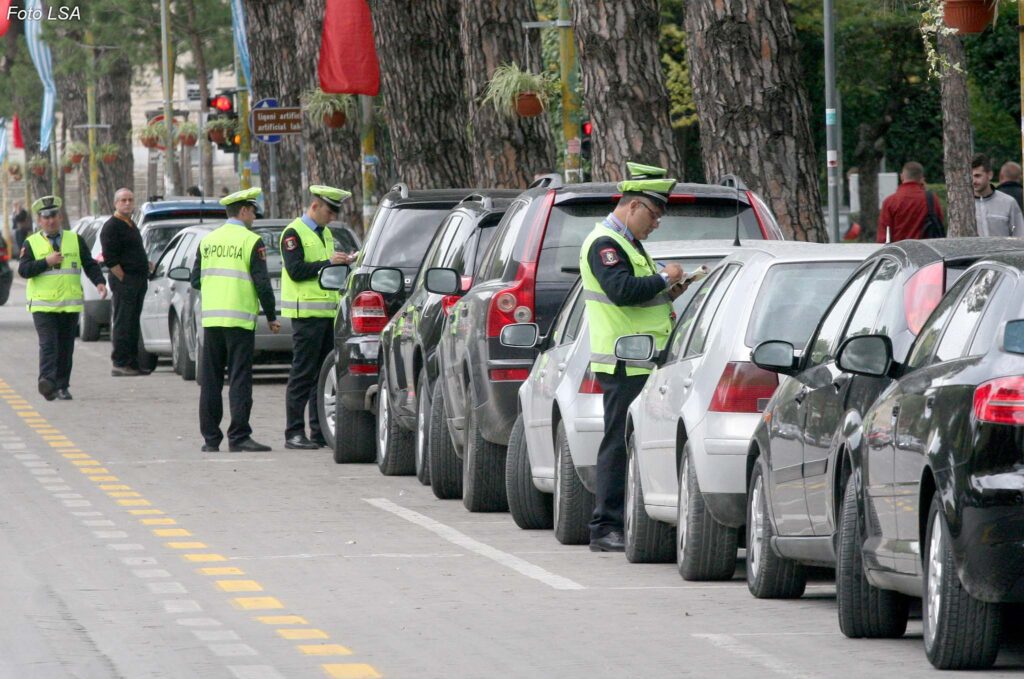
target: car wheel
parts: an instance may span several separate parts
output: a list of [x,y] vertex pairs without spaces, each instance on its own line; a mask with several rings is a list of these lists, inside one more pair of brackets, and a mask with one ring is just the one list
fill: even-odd
[[80,335],[83,342],[94,342],[99,340],[101,330],[100,325],[96,319],[86,311],[81,312]]
[[429,451],[430,429],[431,395],[426,367],[421,369],[416,387],[417,409],[417,424],[415,446],[415,467],[417,479],[424,485],[430,485],[430,472],[428,456]]
[[181,322],[176,319],[173,323],[172,328],[172,358],[176,363],[176,370],[184,380],[191,381],[196,379],[196,362],[189,357],[186,337]]
[[402,428],[393,413],[386,363],[382,362],[379,374],[379,384],[377,414],[376,461],[379,469],[385,476],[409,475],[415,472],[414,445],[414,433]]
[[514,423],[510,437],[506,460],[505,475],[506,493],[510,512],[516,524],[523,529],[550,529],[553,525],[553,505],[552,496],[537,489],[533,482],[531,466],[528,453],[523,416],[520,412]]
[[180,333],[179,324],[176,318],[172,317],[169,322],[170,326],[171,357],[172,369],[177,374],[181,375],[181,363],[180,344],[179,337]]
[[371,413],[361,410],[351,410],[344,406],[337,390],[337,372],[334,359],[335,353],[330,352],[322,365],[318,381],[318,414],[325,440],[333,451],[333,459],[337,464],[372,462],[376,459],[375,442],[375,421]]
[[463,505],[471,512],[499,512],[508,511],[504,474],[506,464],[507,448],[484,439],[477,425],[477,418],[471,403],[467,403],[468,409],[466,421],[467,431],[467,439],[463,461]]
[[850,638],[900,638],[905,633],[909,611],[909,599],[898,592],[876,588],[869,583],[864,573],[862,548],[864,541],[858,517],[856,487],[851,477],[844,493],[839,525],[839,538],[836,573],[836,584],[839,622],[842,633]]
[[696,470],[691,462],[691,446],[685,443],[680,467],[676,535],[676,559],[678,571],[683,579],[690,581],[718,581],[732,579],[736,568],[738,541],[738,529],[718,522],[708,510],[699,486]]
[[141,335],[138,344],[138,363],[141,370],[152,371],[157,367],[158,357],[156,354],[149,353],[145,348]]
[[755,464],[749,487],[747,502],[747,582],[749,591],[757,598],[799,598],[804,593],[806,586],[806,571],[801,564],[776,555],[770,543],[773,531],[768,513],[763,468],[760,458]]
[[[0,306],[4,305],[8,301],[11,287],[13,282],[13,275],[8,268],[0,277]],[[5,264],[2,266],[6,267],[9,265]]]
[[428,462],[431,488],[435,496],[440,499],[459,499],[462,494],[462,462],[456,454],[446,420],[441,379],[435,381],[431,404],[431,416],[429,430],[429,441]]
[[594,512],[595,499],[593,494],[584,486],[577,473],[569,445],[563,421],[559,421],[556,431],[555,491],[553,501],[553,520],[555,536],[559,543],[569,545],[588,544],[590,540],[589,524]]
[[1001,622],[1000,605],[980,601],[972,597],[963,587],[958,576],[939,495],[934,494],[929,511],[924,564],[924,595],[922,603],[923,633],[926,653],[930,662],[938,669],[981,669],[992,666],[998,653]]
[[644,504],[642,483],[639,472],[634,437],[630,435],[627,445],[627,472],[624,514],[625,554],[628,561],[632,563],[661,563],[672,562],[674,555],[675,532],[673,527],[649,517]]

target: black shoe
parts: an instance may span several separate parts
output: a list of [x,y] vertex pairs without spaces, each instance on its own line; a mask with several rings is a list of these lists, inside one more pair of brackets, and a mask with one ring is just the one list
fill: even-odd
[[57,390],[56,397],[59,400],[73,400],[72,396],[67,388]]
[[150,375],[153,371],[153,370],[141,368],[135,368],[137,375],[142,376]]
[[325,448],[329,446],[326,440],[323,436],[314,436],[309,439],[320,448]]
[[598,552],[625,552],[624,536],[621,531],[614,530],[599,538],[592,539],[589,546],[591,551]]
[[250,438],[247,438],[236,444],[229,444],[229,452],[263,452],[272,451],[271,447],[259,443]]
[[57,396],[57,388],[53,381],[52,381],[47,378],[40,378],[38,382],[38,389],[40,394],[48,401],[54,400]]
[[204,444],[201,449],[202,452],[219,452],[219,446]]
[[111,375],[115,377],[122,376],[137,376],[141,374],[139,370],[126,366],[114,366],[111,371]]
[[311,450],[319,448],[318,444],[310,440],[303,434],[296,434],[286,438],[285,448],[290,449],[294,449]]

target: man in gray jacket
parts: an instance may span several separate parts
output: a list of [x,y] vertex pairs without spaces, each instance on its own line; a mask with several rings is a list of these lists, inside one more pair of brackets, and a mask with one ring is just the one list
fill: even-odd
[[993,189],[992,184],[993,172],[989,158],[979,153],[972,159],[972,180],[975,196],[976,219],[978,235],[984,236],[1024,238],[1024,215],[1017,203],[1011,196]]

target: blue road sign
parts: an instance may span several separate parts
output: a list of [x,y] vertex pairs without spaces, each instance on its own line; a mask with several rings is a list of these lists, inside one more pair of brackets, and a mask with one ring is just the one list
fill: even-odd
[[[252,109],[265,108],[275,108],[279,107],[279,102],[274,98],[264,98],[253,104]],[[265,135],[256,137],[257,140],[263,143],[273,144],[278,143],[282,140],[282,135]],[[248,123],[251,133],[253,130],[253,116],[251,110]]]

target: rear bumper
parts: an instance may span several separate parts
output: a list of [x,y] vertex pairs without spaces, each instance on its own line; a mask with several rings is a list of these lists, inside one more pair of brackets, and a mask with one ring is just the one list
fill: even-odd
[[952,543],[961,583],[974,598],[989,602],[1024,602],[1024,469],[1004,473],[976,475],[969,478],[970,486],[960,518],[960,531]]
[[[518,407],[518,393],[523,381],[509,381],[495,382],[488,380],[485,387],[486,391],[482,404],[474,408],[474,412],[481,436],[487,441],[503,446],[507,446],[513,424],[516,418]],[[460,423],[464,427],[464,421]]]
[[[336,354],[338,377],[338,396],[345,407],[351,410],[368,410],[367,394],[371,389],[376,390],[378,382],[377,370],[380,342],[378,335],[350,336],[340,347],[336,345]],[[350,368],[355,365],[373,367],[373,373],[353,373]]]

